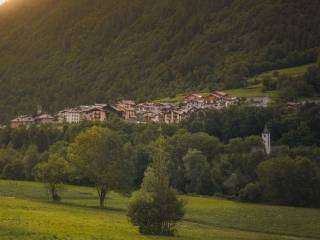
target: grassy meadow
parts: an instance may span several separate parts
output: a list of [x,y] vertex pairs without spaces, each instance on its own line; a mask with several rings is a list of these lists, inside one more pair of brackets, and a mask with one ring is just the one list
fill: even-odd
[[278,93],[277,91],[271,91],[263,92],[262,89],[262,85],[260,82],[259,84],[251,85],[245,88],[239,89],[234,89],[226,90],[225,92],[231,96],[238,97],[266,97],[276,98]]
[[42,184],[30,182],[0,181],[0,240],[38,240],[42,239],[81,240],[99,239],[103,240],[148,239],[219,240],[285,240],[320,239],[320,209],[309,209],[249,204],[215,198],[183,196],[187,203],[187,213],[185,219],[178,225],[178,234],[174,237],[159,237],[143,236],[128,222],[125,211],[129,198],[113,193],[108,196],[106,210],[97,209],[98,201],[97,196],[94,188],[87,187],[65,186],[62,193],[63,201],[59,204],[54,204],[47,201],[46,191]]
[[278,75],[293,76],[298,76],[303,74],[306,73],[309,68],[316,65],[317,64],[312,63],[310,64],[308,64],[295,67],[287,68],[285,68],[277,70],[268,71],[257,76],[255,77],[258,78],[269,76],[271,77],[276,73],[280,74]]

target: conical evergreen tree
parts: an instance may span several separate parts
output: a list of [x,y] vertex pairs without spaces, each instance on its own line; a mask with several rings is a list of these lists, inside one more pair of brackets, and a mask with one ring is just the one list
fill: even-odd
[[172,235],[174,234],[177,221],[181,220],[184,215],[184,202],[178,199],[175,190],[170,187],[170,183],[168,171],[167,154],[165,151],[165,139],[161,136],[154,145],[154,160],[150,167],[146,170],[145,175],[141,189],[136,196],[135,195],[129,205],[128,216],[133,225],[138,226],[140,233],[144,234],[159,235]]

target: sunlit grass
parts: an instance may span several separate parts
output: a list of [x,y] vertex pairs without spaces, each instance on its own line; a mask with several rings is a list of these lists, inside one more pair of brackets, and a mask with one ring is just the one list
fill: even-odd
[[278,93],[277,91],[271,91],[263,92],[262,89],[262,84],[256,84],[258,85],[253,85],[246,88],[236,89],[226,90],[225,92],[232,96],[237,97],[267,97],[276,98]]
[[287,68],[276,70],[266,72],[261,74],[256,77],[260,78],[258,77],[272,76],[276,73],[280,74],[278,75],[292,76],[296,76],[301,75],[307,72],[307,70],[311,67],[315,65],[313,62],[312,64],[308,64],[296,67]]

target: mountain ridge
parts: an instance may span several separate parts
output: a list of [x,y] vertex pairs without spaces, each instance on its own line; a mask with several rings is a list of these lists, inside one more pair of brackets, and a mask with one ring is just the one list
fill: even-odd
[[0,121],[6,121],[16,114],[34,112],[38,103],[50,112],[67,106],[97,102],[108,102],[123,98],[131,98],[137,100],[147,100],[158,97],[173,96],[177,93],[208,88],[233,88],[245,86],[247,78],[253,74],[280,67],[298,65],[315,61],[319,45],[320,31],[320,2],[312,0],[307,4],[300,0],[295,1],[281,0],[253,1],[227,0],[205,0],[201,1],[181,0],[165,1],[127,0],[65,0],[11,0],[0,8],[0,37],[0,67]]

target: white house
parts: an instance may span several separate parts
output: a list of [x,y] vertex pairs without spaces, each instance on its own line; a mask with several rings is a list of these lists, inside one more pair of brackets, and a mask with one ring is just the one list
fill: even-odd
[[58,114],[58,120],[59,122],[74,123],[80,123],[81,119],[81,111],[78,109],[67,109],[60,111]]

